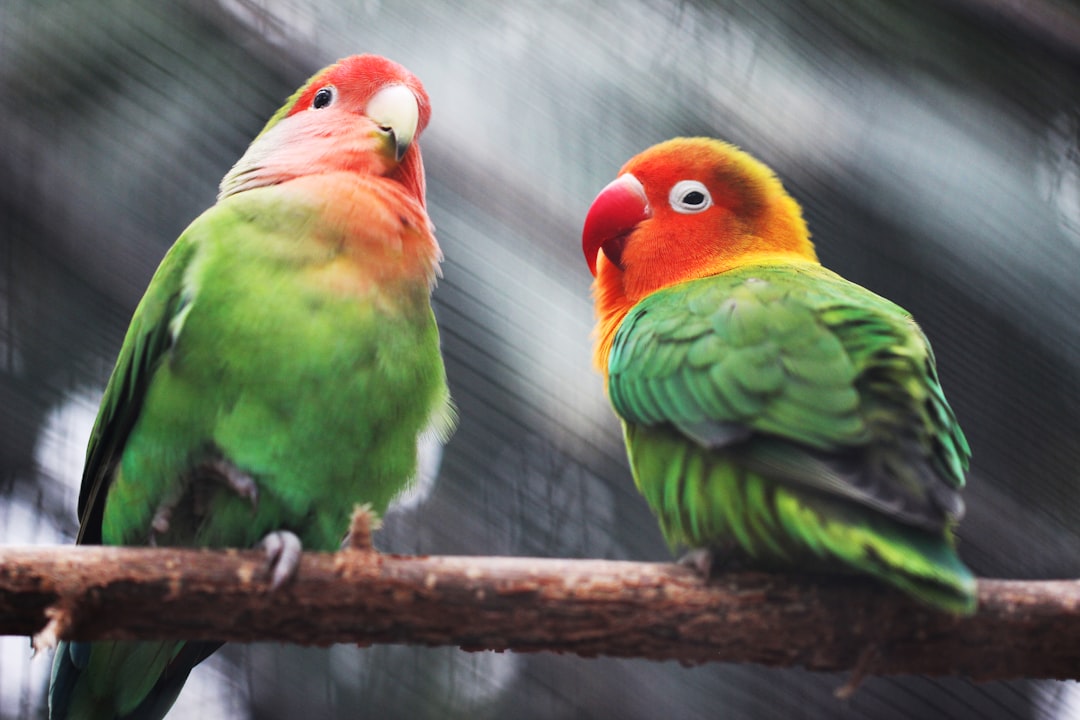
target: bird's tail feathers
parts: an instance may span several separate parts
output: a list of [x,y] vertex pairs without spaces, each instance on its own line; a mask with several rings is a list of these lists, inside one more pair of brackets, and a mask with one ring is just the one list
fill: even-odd
[[834,558],[852,570],[877,577],[929,605],[959,615],[971,615],[976,610],[976,579],[959,558],[948,529],[935,533],[903,524],[879,514],[846,507],[846,503],[808,501],[784,490],[777,490],[774,506],[782,525],[818,557],[824,560]]

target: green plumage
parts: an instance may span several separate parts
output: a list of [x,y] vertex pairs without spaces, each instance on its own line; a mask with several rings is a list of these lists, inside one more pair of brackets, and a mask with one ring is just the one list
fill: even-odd
[[[432,420],[448,428],[447,392],[426,280],[390,287],[372,286],[367,297],[329,291],[321,273],[340,253],[333,245],[302,241],[319,230],[319,208],[291,201],[286,191],[274,187],[254,190],[226,199],[204,214],[181,236],[160,267],[134,317],[92,437],[87,473],[112,474],[100,538],[107,544],[145,544],[155,509],[167,497],[192,493],[190,470],[202,460],[221,456],[258,481],[258,506],[222,484],[198,488],[203,509],[188,525],[183,503],[160,544],[250,547],[272,530],[292,529],[308,549],[332,551],[339,546],[355,501],[369,502],[380,514],[416,470],[416,438]],[[98,460],[120,459],[115,470]],[[84,493],[80,512],[90,503],[89,493]]]
[[961,614],[975,610],[975,580],[954,552],[951,527],[963,510],[959,495],[970,451],[942,392],[929,345],[907,311],[813,263],[745,267],[658,290],[634,306],[617,330],[609,360],[609,395],[623,424],[633,474],[670,544],[738,551],[760,565],[860,572],[876,576],[937,607]]
[[[265,544],[273,591],[296,570],[301,549],[331,551],[341,546],[354,508],[363,502],[380,514],[417,474],[418,441],[428,431],[444,440],[454,421],[430,298],[441,256],[425,209],[423,165],[416,139],[429,121],[430,103],[418,79],[398,64],[373,54],[345,58],[315,74],[273,117],[222,181],[217,203],[187,227],[161,263],[131,321],[90,438],[78,506],[80,543],[245,548]],[[215,650],[217,643],[175,642],[61,642],[55,655],[49,699],[51,720],[158,720],[167,713],[192,668]]]
[[[348,255],[347,228],[327,217],[325,202],[285,185],[252,189],[223,199],[191,224],[163,260],[132,320],[90,440],[79,505],[81,542],[132,545],[251,547],[273,531],[292,531],[308,550],[333,551],[340,546],[355,504],[368,503],[380,514],[417,472],[417,438],[428,429],[445,437],[453,421],[426,274],[373,282]],[[90,720],[159,718],[168,710],[192,667],[213,651],[214,643],[61,643],[54,666],[51,717]],[[254,481],[257,497],[247,497],[201,468],[220,461]],[[405,197],[392,179],[367,180],[390,204]],[[401,233],[413,232],[402,214]]]
[[[332,551],[339,547],[355,504],[365,502],[380,514],[416,473],[417,437],[428,427],[445,436],[453,422],[427,279],[372,286],[364,293],[328,290],[324,271],[342,255],[341,244],[309,241],[341,230],[324,224],[319,204],[304,204],[278,186],[251,190],[218,202],[187,229],[163,260],[133,318],[90,441],[79,509],[83,543],[250,547],[272,531],[294,531],[306,549]],[[143,643],[64,643],[57,654],[67,653],[84,678],[64,699],[64,707],[81,707],[72,718],[157,717],[165,712],[193,664],[211,652],[214,646]],[[199,464],[221,458],[256,481],[258,500],[241,496],[220,480],[196,477]],[[167,531],[152,530],[156,511],[165,504],[172,508]],[[159,715],[158,693],[169,694]],[[186,649],[175,671],[166,669]]]

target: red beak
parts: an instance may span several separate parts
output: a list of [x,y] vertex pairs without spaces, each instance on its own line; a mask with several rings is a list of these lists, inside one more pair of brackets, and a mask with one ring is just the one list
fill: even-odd
[[633,174],[625,173],[606,186],[593,201],[585,219],[582,237],[582,247],[592,275],[596,277],[598,254],[601,249],[609,260],[621,269],[621,256],[628,236],[639,223],[652,215],[642,184]]

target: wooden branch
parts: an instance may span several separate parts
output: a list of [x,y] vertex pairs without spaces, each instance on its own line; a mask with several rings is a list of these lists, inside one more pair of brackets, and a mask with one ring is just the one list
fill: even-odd
[[264,558],[258,551],[214,551],[96,547],[32,548],[0,547],[0,633],[30,635],[48,629],[60,637],[82,639],[179,638],[230,641],[278,641],[310,645],[392,643],[459,646],[467,650],[545,651],[675,660],[690,664],[718,661],[805,667],[814,670],[856,670],[855,675],[908,673],[967,676],[981,680],[1027,677],[1080,678],[1080,582],[980,580],[978,615],[963,620],[928,610],[869,580],[756,573],[727,574],[705,584],[693,570],[673,565],[615,561],[482,557],[404,557],[352,549],[333,554],[304,553],[296,579],[270,594]]

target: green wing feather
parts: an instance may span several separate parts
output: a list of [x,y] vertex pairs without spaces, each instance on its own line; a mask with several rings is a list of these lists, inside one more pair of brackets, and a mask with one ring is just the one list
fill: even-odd
[[[138,418],[151,378],[173,342],[177,318],[181,317],[186,302],[182,281],[193,254],[193,246],[182,238],[166,254],[134,314],[112,374],[106,388],[88,445],[78,506],[80,524],[76,542],[83,544],[102,543],[102,519],[109,486],[129,435]],[[109,719],[117,717],[119,707],[133,718],[163,716],[191,668],[219,646],[215,643],[145,643],[123,642],[79,643],[61,642],[56,652],[50,691],[50,718],[74,716]],[[99,698],[113,698],[105,704]]]
[[821,267],[809,264],[748,267],[666,288],[648,297],[632,309],[617,331],[609,361],[609,395],[625,427],[628,451],[636,482],[657,514],[669,543],[719,547],[734,545],[760,562],[846,568],[874,574],[942,608],[965,613],[973,609],[974,579],[952,550],[951,526],[964,510],[958,494],[971,453],[942,392],[928,342],[905,310]]
[[172,341],[173,320],[179,316],[185,303],[183,295],[183,277],[193,254],[193,246],[182,237],[172,247],[160,264],[134,314],[100,405],[99,412],[89,440],[78,506],[80,524],[77,542],[81,544],[97,544],[101,542],[102,512],[111,474],[133,425],[138,417],[149,381]]

